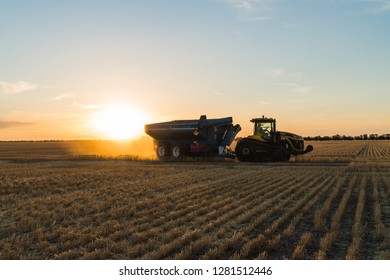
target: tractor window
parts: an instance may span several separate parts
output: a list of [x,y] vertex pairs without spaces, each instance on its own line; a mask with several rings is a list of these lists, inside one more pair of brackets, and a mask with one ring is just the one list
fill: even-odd
[[273,130],[273,126],[272,128],[273,123],[271,122],[257,122],[255,126],[255,134],[259,134],[265,141],[271,141],[271,133]]

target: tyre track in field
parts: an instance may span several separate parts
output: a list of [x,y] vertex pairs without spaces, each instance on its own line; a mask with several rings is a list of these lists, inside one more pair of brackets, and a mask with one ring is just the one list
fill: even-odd
[[357,259],[362,259],[373,260],[378,255],[380,248],[380,242],[375,240],[375,230],[371,229],[375,229],[374,210],[373,185],[372,179],[372,175],[367,176],[367,180],[365,188],[366,188],[366,193],[364,209],[362,214],[363,234],[360,249],[357,255]]
[[[270,259],[288,259],[292,254],[295,248],[292,244],[296,244],[299,242],[301,235],[305,232],[310,232],[313,224],[315,209],[318,209],[319,205],[323,202],[330,191],[331,187],[335,184],[336,179],[333,175],[328,175],[323,181],[319,183],[318,189],[310,196],[310,199],[305,206],[301,205],[302,211],[298,214],[291,218],[291,223],[288,219],[278,230],[274,235],[278,235],[282,237],[281,244],[279,248],[273,250],[267,251],[267,257]],[[291,225],[292,229],[288,229]],[[289,231],[292,231],[291,236]]]
[[[268,203],[260,203],[260,206],[257,210],[258,215],[252,222],[245,226],[240,229],[229,236],[223,237],[225,241],[220,247],[224,249],[218,251],[218,247],[216,248],[211,248],[210,251],[213,250],[218,252],[210,253],[212,256],[225,259],[232,255],[242,247],[245,242],[254,238],[264,229],[266,224],[272,222],[271,219],[276,215],[282,211],[289,203],[293,203],[293,199],[287,200],[282,200],[280,199],[288,195],[291,198],[295,198],[300,196],[306,189],[297,190],[295,186],[295,182],[292,182],[289,187],[285,186],[283,191],[278,190],[284,186],[280,186],[274,188],[279,193],[276,196],[270,193],[270,199],[272,196],[272,200]],[[278,204],[276,204],[272,201],[279,201],[281,202]],[[309,181],[311,178],[306,179]]]
[[[203,184],[192,186],[191,189],[183,190],[171,194],[173,197],[166,197],[166,199],[176,200],[180,199],[179,203],[175,205],[175,209],[179,212],[174,216],[168,212],[162,217],[151,222],[145,224],[146,227],[151,228],[158,227],[173,228],[193,222],[200,217],[205,215],[205,212],[203,208],[210,206],[210,200],[203,199],[204,196],[215,195],[218,197],[225,197],[229,198],[229,194],[228,194],[218,187],[220,184],[224,184],[229,181],[234,182],[233,178],[236,177],[235,180],[241,180],[241,178],[235,175],[231,175],[218,180]],[[221,201],[219,205],[212,205],[218,208],[223,206],[223,201]],[[194,205],[194,201],[196,202],[200,201],[199,205],[191,206]],[[240,175],[244,177],[248,175],[244,173]],[[234,200],[229,200],[228,203],[230,204]],[[188,192],[193,193],[188,196]]]
[[382,222],[384,226],[384,237],[379,249],[378,254],[374,257],[377,259],[390,259],[390,198],[390,180],[386,173],[382,173],[379,179],[380,179],[378,185],[380,197],[381,211],[381,216]]
[[[41,220],[47,217],[41,213],[50,213],[54,210],[56,214],[54,216],[57,221],[57,226],[62,225],[70,226],[75,223],[76,223],[85,215],[94,215],[93,209],[92,207],[92,212],[87,212],[80,215],[77,208],[74,208],[73,204],[75,203],[79,206],[79,198],[85,196],[85,190],[78,190],[76,191],[68,192],[64,195],[47,195],[43,197],[32,198],[27,205],[24,201],[20,201],[23,205],[18,212],[13,211],[12,213],[8,211],[6,214],[15,216],[15,221],[19,224],[26,222],[35,224],[38,226],[48,222]],[[101,196],[103,200],[107,199],[107,191],[101,183],[95,186],[93,182],[88,182],[93,185],[94,195],[95,199]],[[106,212],[100,219],[104,220],[110,218],[110,212]],[[95,225],[99,225],[99,220],[94,220]],[[99,188],[103,188],[101,194],[99,196]],[[64,213],[66,215],[63,219],[60,213]],[[65,207],[59,207],[63,202]],[[105,209],[101,209],[102,205],[99,205],[100,211]],[[25,234],[29,234],[29,230],[28,228]],[[19,227],[15,224],[16,229]],[[115,195],[110,198],[115,198]],[[21,210],[24,214],[20,213]],[[20,216],[22,220],[19,219]],[[95,200],[94,204],[96,204]]]
[[[352,191],[348,201],[347,205],[339,223],[339,227],[338,232],[336,239],[332,244],[327,254],[327,258],[332,259],[342,260],[346,258],[348,248],[351,242],[352,236],[352,228],[354,221],[354,217],[356,209],[356,205],[358,200],[359,189],[357,185],[359,181],[360,177],[358,175],[353,186],[348,185],[348,187],[352,188]],[[338,204],[336,204],[334,210],[336,211]],[[346,192],[349,190],[347,189],[344,191]],[[341,196],[340,199],[341,202]]]
[[[342,179],[342,185],[340,191],[337,192],[336,197],[331,200],[333,201],[325,202],[331,204],[331,208],[322,214],[323,222],[323,228],[319,229],[320,230],[315,230],[314,223],[312,228],[308,229],[308,232],[312,232],[313,240],[310,245],[310,246],[306,248],[305,257],[307,259],[315,259],[317,254],[320,249],[320,242],[332,229],[332,225],[334,226],[333,220],[336,212],[340,203],[344,198],[348,189],[350,178],[341,174],[344,179]],[[323,205],[319,206],[323,208]]]
[[[235,195],[230,195],[238,190],[230,187],[236,185],[229,178],[228,182],[233,183],[232,185],[226,184],[227,182],[225,181],[216,182],[215,185],[217,191],[221,192],[221,195],[218,195],[219,200],[214,202],[211,206],[213,207],[211,213],[209,212],[210,204],[209,199],[205,199],[203,195],[201,197],[201,203],[199,207],[195,207],[189,212],[187,202],[185,202],[177,208],[185,209],[186,213],[185,217],[180,217],[180,224],[185,224],[190,222],[193,224],[198,224],[197,228],[203,232],[207,232],[210,230],[209,226],[211,222],[215,226],[215,220],[213,223],[212,218],[214,216],[226,216],[226,213],[230,211],[234,211],[246,203],[240,204],[247,196],[243,196],[238,200],[234,200]],[[243,192],[252,192],[246,184],[241,187],[241,195]],[[240,183],[244,177],[249,177],[248,174],[243,173],[241,178],[236,178]],[[226,198],[232,198],[233,200],[229,202],[226,205]],[[175,226],[177,226],[177,222],[175,220],[171,220],[170,223],[175,223]],[[205,185],[207,189],[210,189],[210,186]],[[225,212],[219,213],[221,209]],[[225,191],[228,186],[228,192]],[[251,179],[254,176],[249,176]],[[215,192],[212,189],[211,192]],[[211,184],[215,183],[214,181]]]
[[[253,195],[253,186],[257,186],[258,182],[255,176],[252,175],[259,173],[255,170],[250,172],[252,174],[245,173],[241,174],[242,177],[237,178],[237,183],[231,180],[216,182],[211,182],[211,184],[215,183],[216,188],[225,195],[219,197],[221,201],[218,203],[221,207],[216,208],[212,211],[217,211],[219,218],[215,221],[210,220],[210,216],[204,213],[210,212],[206,210],[209,204],[209,200],[202,198],[204,202],[199,208],[195,209],[195,216],[193,211],[190,211],[191,217],[187,218],[190,220],[182,220],[183,224],[192,221],[195,223],[200,224],[198,228],[202,230],[206,235],[210,230],[209,226],[203,226],[206,225],[217,226],[222,222],[227,222],[223,219],[230,213],[237,213],[233,215],[238,215],[237,210],[241,208],[241,209],[245,210],[246,205],[250,200]],[[225,204],[224,197],[235,197],[238,195],[231,195],[231,193],[237,193],[237,188],[233,187],[239,183],[241,184],[239,195],[241,196],[239,200],[236,200],[231,203]],[[250,177],[250,180],[247,179],[245,184],[242,184],[243,178]],[[208,190],[211,186],[206,186]],[[220,213],[221,208],[224,212]],[[245,191],[248,194],[243,195]],[[262,192],[262,189],[258,190]],[[235,218],[232,215],[231,218]]]
[[[251,241],[257,238],[263,239],[261,243],[256,245],[257,249],[251,249],[251,255],[244,255],[245,258],[253,258],[259,255],[261,255],[272,258],[272,253],[276,254],[275,258],[282,258],[282,251],[280,247],[282,242],[287,242],[289,239],[283,239],[285,227],[289,224],[291,218],[296,224],[303,216],[315,203],[317,199],[321,197],[321,194],[327,190],[329,186],[324,189],[322,188],[324,183],[325,184],[332,179],[328,176],[324,175],[309,183],[308,188],[308,192],[299,198],[299,196],[294,197],[292,204],[292,206],[285,205],[284,209],[280,209],[282,214],[276,213],[269,218],[271,223],[253,239],[248,241],[247,245],[254,242]],[[299,209],[303,210],[298,214]],[[305,201],[310,200],[309,203]]]
[[[360,188],[365,188],[364,207],[361,218],[359,217],[363,226],[363,230],[360,237],[359,246],[356,256],[357,259],[362,259],[373,260],[380,250],[380,242],[375,241],[375,228],[372,189],[371,178],[364,175],[362,176],[358,176],[356,181],[347,207],[340,224],[339,234],[337,236],[336,242],[333,243],[329,251],[328,258],[333,259],[345,259],[352,241],[354,237],[353,232],[354,223],[356,223],[355,211],[357,211],[358,195],[359,197]],[[360,185],[364,183],[364,187]]]
[[[282,199],[285,194],[292,193],[293,187],[294,182],[288,176],[285,184],[281,180],[275,187],[275,184],[270,184],[266,189],[265,187],[264,192],[261,198],[261,202],[257,204],[255,208],[248,213],[244,213],[237,215],[238,223],[236,222],[232,224],[230,230],[226,232],[227,233],[219,238],[225,241],[219,246],[210,248],[209,253],[215,257],[221,257],[226,254],[226,250],[230,250],[234,248],[230,245],[233,245],[236,249],[238,245],[236,241],[232,241],[237,239],[237,234],[243,235],[241,239],[240,237],[240,242],[249,237],[244,233],[244,229],[250,229],[249,232],[253,232],[256,226],[254,225],[258,222],[258,218],[266,211],[271,207],[272,208],[273,203]],[[280,192],[280,186],[284,184],[284,189]],[[248,199],[254,200],[251,194]]]

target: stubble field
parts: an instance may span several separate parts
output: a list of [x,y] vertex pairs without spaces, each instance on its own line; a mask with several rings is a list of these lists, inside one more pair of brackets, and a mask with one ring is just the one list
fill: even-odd
[[180,163],[160,163],[149,157],[146,161],[133,156],[114,157],[85,155],[69,147],[76,143],[43,142],[37,143],[14,143],[0,142],[0,259],[390,259],[390,141],[331,141],[310,143],[316,148],[312,153],[285,163],[245,164],[233,161],[187,161]]

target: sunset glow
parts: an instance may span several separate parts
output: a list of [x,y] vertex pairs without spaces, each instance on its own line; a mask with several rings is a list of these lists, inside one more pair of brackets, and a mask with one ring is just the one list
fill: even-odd
[[243,137],[253,131],[249,119],[264,116],[276,118],[278,129],[306,136],[346,134],[354,136],[373,133],[381,135],[389,132],[390,122],[390,38],[388,30],[390,25],[390,0],[327,0],[319,1],[299,0],[293,1],[277,0],[127,1],[81,1],[0,1],[0,140],[117,139],[135,138],[142,132],[143,110],[152,116],[147,123],[184,119],[196,119],[203,115],[212,118],[232,117],[243,128],[238,136]]
[[90,126],[92,130],[100,134],[102,138],[107,139],[123,140],[132,139],[140,136],[143,132],[145,122],[146,118],[144,113],[140,110],[128,105],[113,105],[105,107],[100,111],[96,112],[91,115]]

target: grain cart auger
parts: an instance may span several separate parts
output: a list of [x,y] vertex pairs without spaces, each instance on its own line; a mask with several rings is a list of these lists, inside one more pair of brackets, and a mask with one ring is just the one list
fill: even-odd
[[239,140],[235,149],[235,154],[240,161],[247,161],[251,162],[262,161],[288,161],[292,155],[298,155],[307,153],[313,150],[313,146],[309,145],[304,150],[304,141],[302,137],[292,133],[279,131],[276,131],[276,120],[272,118],[265,118],[264,116],[261,118],[255,118],[250,121],[254,123],[254,134]]
[[154,141],[156,153],[159,160],[173,160],[178,161],[182,160],[184,156],[207,156],[230,157],[234,157],[233,151],[228,148],[237,134],[241,129],[240,125],[233,125],[232,117],[221,118],[217,119],[209,119],[203,114],[200,119],[192,120],[178,120],[167,122],[149,124],[145,125],[145,133],[152,137]]

